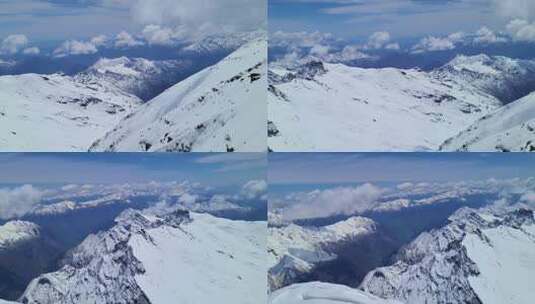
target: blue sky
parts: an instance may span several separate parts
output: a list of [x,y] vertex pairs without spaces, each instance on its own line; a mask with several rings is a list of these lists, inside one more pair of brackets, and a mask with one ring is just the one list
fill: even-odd
[[15,0],[0,0],[0,56],[12,56],[17,54],[34,55],[42,53],[34,49],[30,51],[28,47],[56,50],[65,42],[70,41],[71,43],[63,46],[63,53],[56,51],[54,55],[67,53],[67,55],[94,54],[98,48],[111,47],[123,49],[148,45],[171,46],[199,41],[208,36],[226,33],[246,32],[266,27],[267,19],[266,15],[267,7],[266,0],[176,0]]
[[492,178],[503,179],[518,177],[523,178],[535,176],[535,155],[531,154],[473,153],[319,153],[315,154],[299,153],[278,153],[269,155],[269,161],[268,178],[270,185],[293,185],[298,190],[299,185],[308,184],[312,185],[343,184],[371,182],[428,182],[480,180]]
[[[355,65],[367,61],[378,61],[385,56],[387,62],[392,62],[392,55],[406,54],[417,56],[439,56],[434,60],[443,63],[460,53],[469,55],[483,53],[520,58],[532,58],[535,47],[535,1],[531,0],[271,0],[269,4],[270,60],[291,66],[292,61],[298,64],[313,57],[325,61]],[[396,64],[402,64],[406,58],[399,57]],[[444,59],[439,55],[449,55]],[[378,62],[377,67],[385,65]]]
[[270,0],[269,5],[270,31],[314,31],[329,32],[345,38],[368,37],[371,33],[379,31],[387,31],[395,37],[399,39],[419,37],[426,35],[442,35],[460,31],[476,31],[484,25],[494,30],[501,30],[508,20],[508,16],[501,16],[494,5],[492,0],[350,0],[343,1],[335,0]]
[[210,154],[199,153],[193,154],[172,154],[104,153],[58,153],[52,154],[44,153],[22,154],[2,153],[0,157],[0,184],[32,184],[109,183],[125,183],[159,181],[184,181],[199,182],[206,186],[223,187],[235,185],[240,186],[248,181],[258,179],[266,179],[266,165],[265,154],[260,153]]
[[68,39],[77,39],[88,38],[102,34],[108,35],[115,34],[123,30],[131,31],[140,29],[140,25],[135,23],[127,7],[105,5],[96,1],[64,0],[47,1],[43,0],[0,0],[0,37],[6,37],[12,34],[24,34],[32,41],[39,43],[53,41],[60,41]]

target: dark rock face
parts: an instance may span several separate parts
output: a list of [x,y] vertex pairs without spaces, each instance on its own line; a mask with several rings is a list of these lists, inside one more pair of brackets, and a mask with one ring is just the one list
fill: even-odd
[[322,62],[318,61],[312,61],[296,69],[296,76],[307,80],[313,80],[316,76],[325,74],[327,71],[324,66]]

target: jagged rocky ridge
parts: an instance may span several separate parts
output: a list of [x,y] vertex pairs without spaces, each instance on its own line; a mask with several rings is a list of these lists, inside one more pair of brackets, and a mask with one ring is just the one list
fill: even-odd
[[144,211],[126,210],[116,220],[116,225],[112,228],[87,237],[81,244],[70,251],[62,261],[63,267],[55,272],[41,275],[30,283],[19,301],[23,303],[45,304],[50,303],[139,303],[143,304],[186,303],[207,303],[219,300],[228,303],[252,304],[259,299],[265,298],[264,288],[266,284],[262,240],[265,223],[233,221],[214,217],[206,214],[198,214],[180,210],[169,212],[167,208],[152,208]]
[[398,253],[396,264],[390,266],[379,268],[369,273],[361,284],[360,289],[381,297],[401,300],[407,303],[426,303],[431,304],[452,303],[464,303],[481,304],[513,302],[519,304],[528,304],[535,294],[524,281],[524,276],[534,272],[533,264],[526,264],[522,261],[535,258],[535,218],[532,210],[523,208],[515,208],[502,212],[483,211],[463,208],[450,217],[450,223],[444,227],[421,235]]
[[65,265],[57,272],[42,275],[31,282],[20,300],[23,303],[96,303],[101,301],[111,303],[150,303],[148,299],[135,280],[135,275],[145,272],[142,264],[133,254],[132,248],[127,245],[132,235],[140,235],[150,242],[150,237],[146,230],[168,225],[177,228],[182,224],[190,221],[189,213],[185,212],[176,212],[164,218],[150,218],[137,211],[129,209],[116,219],[117,225],[108,231],[89,236],[77,247],[68,253],[63,263]]

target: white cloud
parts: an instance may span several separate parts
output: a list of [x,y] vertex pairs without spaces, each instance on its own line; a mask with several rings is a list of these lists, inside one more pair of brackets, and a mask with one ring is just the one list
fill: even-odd
[[196,195],[191,194],[187,193],[183,193],[179,198],[179,202],[182,203],[187,206],[190,206],[196,203],[198,199],[198,196]]
[[179,0],[131,0],[131,11],[135,20],[139,23],[145,25],[157,25],[173,29],[174,33],[182,33],[192,39],[197,39],[207,35],[216,34],[227,32],[247,31],[256,30],[260,27],[264,27],[267,23],[267,4],[265,0]]
[[283,212],[283,218],[288,221],[299,219],[315,218],[319,218],[342,214],[347,215],[351,215],[372,209],[377,204],[377,200],[381,195],[383,190],[371,184],[367,183],[356,187],[341,187],[319,191],[319,190],[314,191],[294,197],[295,201],[290,204]]
[[474,41],[474,43],[478,44],[480,43],[485,44],[489,44],[501,42],[505,42],[507,41],[505,38],[497,36],[497,34],[493,32],[493,31],[486,27],[482,27],[482,28],[478,30],[475,34]]
[[515,19],[510,22],[506,27],[507,31],[512,37],[516,41],[535,42],[535,22],[531,23],[525,20]]
[[63,191],[69,191],[73,190],[78,189],[79,185],[75,184],[67,184],[69,185],[62,186],[61,189]]
[[492,0],[495,6],[496,12],[503,17],[510,18],[517,18],[527,20],[532,20],[535,16],[535,1],[531,0]]
[[91,43],[97,47],[99,47],[105,45],[108,40],[108,37],[105,35],[99,35],[94,37],[90,40],[90,44]]
[[380,49],[384,47],[390,40],[391,38],[389,33],[385,31],[380,31],[382,32],[376,32],[371,35],[368,40],[368,42],[365,47],[365,48],[374,49]]
[[115,44],[116,47],[121,48],[133,47],[143,45],[144,43],[140,41],[135,39],[132,35],[125,31],[121,31],[116,37]]
[[370,56],[360,51],[360,49],[358,46],[354,46],[348,45],[349,46],[345,46],[339,54],[339,57],[340,61],[351,61],[355,60],[362,59],[370,58]]
[[[368,59],[373,57],[362,51],[365,46],[353,45],[346,45],[341,47],[344,41],[336,38],[331,33],[313,32],[288,32],[278,31],[270,34],[270,47],[284,48],[286,52],[272,64],[287,67],[295,67],[304,64],[313,60],[318,60],[333,63],[342,63],[362,59]],[[390,46],[394,48],[399,46],[398,44]]]
[[31,48],[27,48],[23,50],[23,54],[28,55],[38,55],[40,53],[40,49],[37,47],[29,47]]
[[0,46],[0,53],[13,55],[17,53],[27,45],[29,41],[27,37],[24,35],[18,34],[14,34],[16,35],[10,35],[2,41],[1,45]]
[[328,54],[330,49],[329,46],[321,45],[316,45],[311,48],[310,53],[312,55],[323,56]]
[[398,188],[396,189],[403,190],[407,190],[413,188],[414,188],[414,184],[409,182],[405,182],[407,183],[402,183],[396,186]]
[[328,33],[317,32],[292,32],[276,31],[270,35],[270,47],[282,47],[291,49],[304,48],[308,48],[313,47],[317,45],[331,45],[337,41],[332,34]]
[[264,180],[252,180],[243,185],[243,186],[241,190],[241,195],[248,199],[254,199],[262,197],[267,191],[268,185],[266,181]]
[[61,46],[55,49],[53,53],[54,57],[64,57],[70,55],[82,55],[93,54],[99,51],[93,43],[75,40],[70,40],[64,42]]
[[440,37],[429,36],[420,40],[420,42],[414,46],[413,45],[412,52],[414,53],[418,53],[435,51],[439,51],[450,50],[455,49],[455,44],[450,37],[444,37],[446,38]]
[[0,218],[4,219],[8,219],[21,216],[33,209],[39,202],[42,196],[42,192],[30,185],[25,185],[20,187],[11,189],[0,189]]
[[152,45],[172,45],[177,35],[174,31],[169,28],[163,27],[157,25],[151,24],[153,25],[147,25],[144,29],[142,33],[143,36],[148,43]]

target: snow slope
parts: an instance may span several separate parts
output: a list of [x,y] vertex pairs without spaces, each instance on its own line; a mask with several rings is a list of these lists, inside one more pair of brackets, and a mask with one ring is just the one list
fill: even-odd
[[275,66],[269,70],[268,121],[268,146],[275,151],[436,151],[445,140],[456,135],[482,117],[495,111],[503,105],[528,94],[535,89],[535,62],[501,57],[490,57],[485,55],[469,56],[460,55],[444,66],[430,72],[425,72],[413,69],[407,70],[393,68],[367,69],[313,61],[291,70]]
[[265,223],[235,222],[218,218],[205,214],[192,214],[192,223],[184,226],[182,231],[166,227],[157,228],[148,233],[153,242],[147,242],[143,236],[137,235],[130,239],[129,244],[133,248],[133,253],[143,264],[145,272],[136,276],[136,281],[151,303],[218,303],[241,304],[265,303],[265,288],[266,284],[265,269],[265,251],[266,227]]
[[31,282],[20,301],[27,304],[68,303],[139,303],[143,304],[188,303],[217,303],[259,303],[266,301],[265,252],[265,222],[242,222],[216,218],[209,215],[191,214],[186,211],[176,211],[169,213],[127,210],[116,219],[117,225],[110,229],[88,237],[66,257],[65,264],[59,271],[42,275]]
[[385,300],[357,289],[350,288],[346,286],[334,284],[317,282],[311,282],[309,283],[295,284],[276,291],[270,294],[268,303],[273,304],[299,304],[303,303],[310,304],[400,304],[402,303],[394,300]]
[[124,92],[110,83],[105,82],[90,84],[82,84],[71,77],[58,74],[50,75],[27,74],[14,76],[0,76],[0,149],[5,152],[14,151],[39,152],[45,152],[87,151],[92,142],[103,135],[112,128],[124,117],[133,111],[141,102],[139,98]]
[[205,152],[214,151],[265,151],[265,122],[266,110],[265,101],[267,48],[265,39],[256,39],[242,47],[217,64],[198,73],[175,85],[141,107],[132,115],[127,116],[108,134],[93,144],[91,151],[201,151]]
[[514,152],[535,151],[535,92],[518,100],[508,104],[494,112],[483,117],[469,127],[447,141],[441,146],[441,150],[446,151],[512,151]]
[[312,227],[304,227],[293,224],[283,227],[269,227],[267,247],[268,252],[269,284],[272,291],[292,283],[295,278],[299,275],[311,271],[316,263],[332,260],[338,256],[332,250],[331,245],[372,234],[376,231],[376,225],[371,219],[360,217],[352,217],[347,220],[336,223],[332,225],[318,228]]
[[530,285],[529,280],[535,272],[535,218],[532,210],[517,208],[496,212],[463,208],[450,217],[450,223],[444,227],[421,235],[400,252],[394,265],[376,269],[368,274],[360,286],[363,290],[384,298],[393,298],[409,303],[426,303],[430,304],[449,303],[453,304],[470,303],[482,304],[503,303],[529,304],[535,296],[535,291]]

